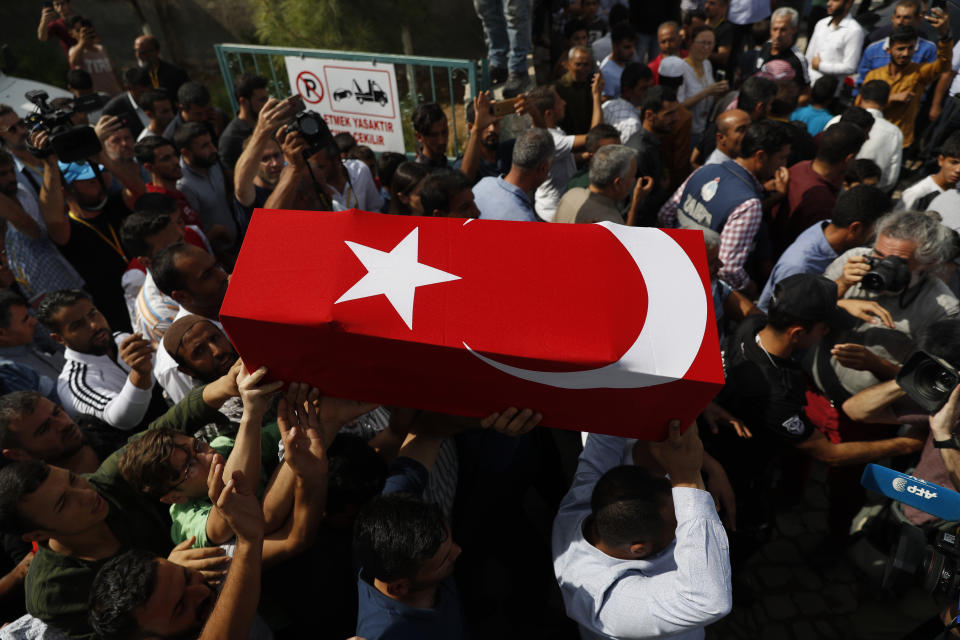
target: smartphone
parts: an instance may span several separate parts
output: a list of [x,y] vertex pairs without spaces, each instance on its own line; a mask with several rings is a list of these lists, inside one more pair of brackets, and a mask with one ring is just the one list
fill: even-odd
[[935,15],[932,9],[938,9],[942,13],[946,11],[946,0],[932,0],[929,10],[924,15],[931,16]]
[[721,82],[726,80],[726,71],[723,69],[717,69],[715,72],[716,81]]
[[512,98],[491,103],[490,108],[490,114],[496,117],[501,117],[515,112],[515,105],[518,99],[516,98]]

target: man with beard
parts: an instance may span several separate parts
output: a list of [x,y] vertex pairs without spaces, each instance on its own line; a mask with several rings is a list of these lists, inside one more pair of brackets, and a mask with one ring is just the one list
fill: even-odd
[[175,327],[181,327],[172,335],[165,335],[163,344],[159,346],[154,371],[155,377],[169,398],[175,402],[186,396],[198,383],[192,371],[184,371],[174,355],[176,347],[171,351],[165,346],[169,343],[179,345],[184,323],[177,324],[183,318],[193,315],[204,318],[221,330],[222,326],[218,321],[220,307],[228,285],[228,276],[210,254],[196,247],[181,242],[156,252],[150,268],[155,282],[162,293],[172,298],[181,306],[166,334],[171,334]]
[[141,131],[137,138],[137,142],[149,136],[161,136],[167,126],[174,118],[173,102],[165,91],[161,89],[150,89],[140,97],[138,104],[149,119],[149,123]]
[[750,123],[750,117],[748,113],[738,108],[721,113],[716,120],[717,131],[716,140],[716,147],[704,163],[705,165],[718,164],[738,157],[743,138]]
[[644,200],[639,213],[641,224],[653,224],[657,211],[669,196],[668,186],[664,172],[664,165],[661,150],[661,137],[669,135],[675,127],[682,108],[677,100],[676,91],[668,86],[656,86],[647,90],[638,108],[643,124],[637,135],[633,136],[628,145],[637,151],[638,176],[648,176],[653,180],[652,189]]
[[151,175],[151,180],[146,185],[146,192],[163,194],[175,200],[180,211],[182,222],[187,225],[194,225],[205,231],[210,231],[203,228],[200,216],[190,205],[185,195],[177,189],[177,182],[183,176],[178,153],[171,142],[161,136],[149,136],[138,141],[134,148],[137,161]]
[[153,350],[149,342],[138,335],[119,332],[111,335],[110,326],[86,293],[79,290],[53,292],[47,296],[38,308],[38,316],[41,322],[50,328],[53,340],[65,347],[65,364],[58,381],[58,393],[68,413],[74,417],[82,413],[94,415],[117,429],[130,430],[138,426],[147,414],[151,404],[153,384],[152,372]]
[[889,38],[890,64],[870,71],[863,81],[884,80],[890,85],[889,103],[884,113],[885,118],[900,128],[904,136],[903,145],[906,150],[913,143],[916,120],[922,103],[925,89],[943,73],[951,70],[953,42],[950,33],[949,12],[935,8],[925,17],[929,23],[936,28],[940,36],[937,46],[937,60],[930,63],[913,62],[919,36],[915,27],[899,27],[892,32]]
[[246,73],[236,80],[235,88],[239,107],[237,115],[227,126],[221,135],[218,146],[219,151],[225,165],[229,170],[233,170],[242,151],[244,142],[253,132],[260,113],[269,97],[267,90],[268,80],[262,76]]
[[773,12],[770,23],[770,39],[758,50],[753,50],[744,54],[745,59],[740,63],[745,76],[760,70],[766,63],[772,60],[783,60],[789,63],[795,72],[795,83],[803,89],[810,84],[807,59],[803,55],[795,46],[799,23],[799,13],[791,7],[782,7]]
[[205,230],[220,224],[227,232],[223,238],[216,237],[211,239],[216,251],[230,251],[239,245],[243,230],[230,207],[233,199],[229,193],[224,171],[220,164],[217,150],[206,127],[201,123],[187,122],[178,129],[174,137],[174,146],[181,156],[180,163],[182,175],[175,185],[185,196],[191,207],[199,213]]
[[160,89],[166,92],[171,100],[175,100],[180,86],[189,80],[187,74],[180,68],[159,58],[159,41],[153,35],[141,35],[134,41],[134,52],[136,56],[138,65],[149,73],[152,85],[156,89]]
[[[294,110],[296,102],[289,99],[281,101],[269,97],[261,107],[258,114],[254,116],[255,126],[251,129],[252,133],[241,142],[242,150],[235,162],[234,184],[234,195],[236,203],[244,218],[248,220],[254,209],[263,207],[270,195],[275,189],[284,166],[284,155],[274,136],[279,126],[288,121]],[[226,138],[226,132],[221,139],[221,149]],[[265,94],[266,89],[259,89]]]
[[497,177],[509,172],[512,162],[514,139],[501,143],[500,138],[501,118],[493,116],[490,112],[491,104],[489,92],[480,92],[474,100],[466,106],[466,117],[470,131],[464,155],[455,161],[453,168],[461,171],[475,184],[485,177]]
[[590,49],[585,46],[571,48],[567,55],[566,72],[557,80],[555,87],[558,94],[567,104],[564,117],[558,124],[564,131],[571,134],[584,134],[589,131],[592,121],[592,106],[591,81],[596,68]]

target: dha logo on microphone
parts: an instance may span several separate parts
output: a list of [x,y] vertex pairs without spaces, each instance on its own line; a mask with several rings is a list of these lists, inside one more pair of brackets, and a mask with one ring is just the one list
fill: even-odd
[[909,483],[905,478],[898,477],[892,480],[892,485],[895,490],[899,492],[906,492],[911,493],[928,500],[937,497],[938,493]]

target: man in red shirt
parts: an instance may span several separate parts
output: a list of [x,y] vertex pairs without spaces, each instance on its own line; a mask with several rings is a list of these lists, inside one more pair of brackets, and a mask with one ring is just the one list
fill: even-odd
[[654,84],[658,84],[659,72],[659,67],[661,62],[665,56],[677,56],[681,58],[686,58],[688,51],[681,49],[680,27],[676,22],[668,21],[660,25],[657,32],[658,43],[661,53],[648,64],[649,68],[653,71],[653,80]]
[[775,255],[779,255],[809,226],[830,217],[848,164],[854,160],[860,148],[866,140],[866,134],[859,126],[847,122],[838,122],[825,130],[821,137],[819,150],[813,161],[802,161],[791,166],[787,198],[776,213],[771,225]]
[[151,176],[150,182],[146,184],[147,193],[159,193],[169,196],[176,201],[185,225],[192,225],[204,230],[199,214],[191,208],[184,194],[176,189],[177,180],[183,176],[177,152],[171,142],[159,136],[149,136],[137,142],[134,148],[136,160]]
[[59,43],[65,54],[69,54],[70,48],[78,42],[71,34],[65,23],[73,14],[71,0],[54,0],[51,7],[46,6],[42,9],[41,20],[38,27],[37,36],[41,42],[45,42],[52,36],[58,39]]

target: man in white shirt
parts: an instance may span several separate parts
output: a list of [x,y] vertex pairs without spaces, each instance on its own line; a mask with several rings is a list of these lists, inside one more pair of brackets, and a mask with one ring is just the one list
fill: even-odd
[[309,161],[314,171],[320,176],[322,175],[331,191],[330,196],[335,207],[340,210],[355,209],[379,213],[383,205],[382,197],[372,178],[369,168],[364,162],[354,159],[339,160],[339,154],[332,150],[322,150],[310,157]]
[[[558,125],[565,113],[565,103],[551,84],[536,88],[527,94],[527,98],[536,112],[533,116],[536,124],[547,129],[554,141],[556,152],[549,176],[537,189],[535,195],[535,212],[540,219],[551,223],[556,213],[557,204],[564,193],[572,176],[577,172],[573,152],[585,148],[586,134],[572,136],[565,133]],[[601,95],[603,88],[603,78],[601,74],[596,74],[591,87],[593,102],[593,113],[591,128],[603,122],[603,112],[601,102]]]
[[817,23],[807,47],[805,56],[810,65],[809,72],[811,84],[824,75],[833,75],[839,79],[838,92],[847,76],[856,72],[862,50],[865,33],[860,24],[849,15],[853,0],[827,0],[828,16]]
[[898,209],[911,209],[924,211],[929,209],[929,204],[942,193],[955,190],[960,179],[960,130],[950,135],[939,149],[937,160],[939,167],[939,171],[926,177],[903,191],[900,202],[897,206]]
[[703,627],[725,616],[733,607],[728,539],[710,494],[705,489],[701,474],[704,452],[694,424],[681,436],[678,422],[671,424],[668,441],[649,444],[640,449],[644,467],[620,464],[633,440],[591,434],[581,455],[571,489],[563,499],[553,525],[552,543],[555,575],[559,581],[567,615],[578,623],[582,638],[704,638]]
[[621,96],[607,101],[602,105],[604,122],[618,128],[621,144],[627,144],[634,136],[639,134],[643,126],[640,114],[637,107],[642,103],[645,91],[650,85],[652,81],[652,73],[647,65],[640,63],[628,63],[624,69],[621,78]]
[[153,379],[152,375],[153,349],[148,341],[135,334],[111,333],[108,323],[85,292],[78,290],[54,292],[45,297],[38,309],[38,319],[51,330],[51,339],[66,347],[64,355],[65,363],[58,380],[58,393],[64,408],[71,417],[75,418],[80,414],[90,414],[119,429],[130,430],[140,425],[146,414],[152,399]]
[[[884,118],[883,113],[889,99],[890,85],[882,80],[873,80],[864,84],[857,98],[856,104],[871,114],[875,120],[868,133],[868,138],[857,154],[857,159],[871,159],[881,168],[882,174],[878,187],[888,193],[896,186],[900,175],[902,160],[903,134],[900,128]],[[841,116],[836,116],[828,122],[827,128],[840,121]]]

